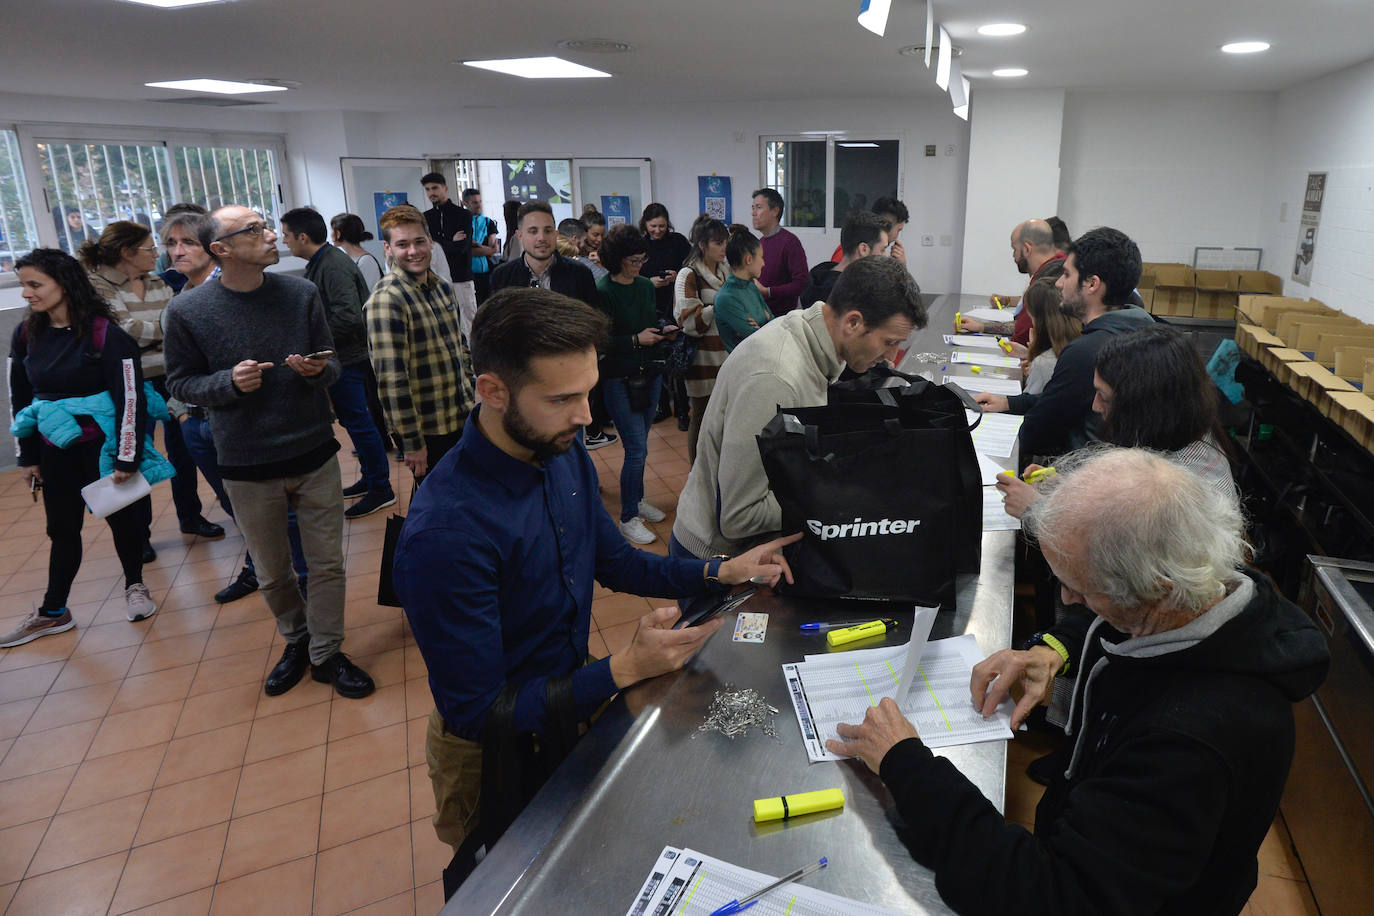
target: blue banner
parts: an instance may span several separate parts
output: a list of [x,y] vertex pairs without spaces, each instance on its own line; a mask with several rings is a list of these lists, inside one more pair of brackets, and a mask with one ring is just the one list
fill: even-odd
[[606,224],[608,229],[617,225],[632,223],[633,217],[630,197],[618,195],[601,195],[602,212],[606,220]]
[[374,192],[374,205],[376,217],[379,225],[381,217],[385,212],[393,207],[409,203],[407,192],[387,192]]
[[720,220],[728,225],[732,222],[731,177],[713,176],[698,176],[699,196],[699,212]]

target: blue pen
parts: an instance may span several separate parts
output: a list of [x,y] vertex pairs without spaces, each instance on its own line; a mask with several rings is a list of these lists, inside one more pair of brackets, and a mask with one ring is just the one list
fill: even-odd
[[744,898],[733,900],[712,912],[709,916],[731,916],[747,909],[756,903],[761,897],[775,889],[808,876],[827,866],[829,860],[825,857],[821,857],[818,862],[806,866],[780,878],[771,884]]
[[800,629],[804,632],[811,633],[823,632],[835,628],[842,628],[869,622],[877,618],[870,617],[859,619],[835,622],[814,622],[804,623],[800,625]]

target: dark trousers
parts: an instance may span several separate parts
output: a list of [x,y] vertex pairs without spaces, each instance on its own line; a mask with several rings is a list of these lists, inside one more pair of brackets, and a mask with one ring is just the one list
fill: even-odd
[[[56,610],[65,606],[74,580],[81,565],[83,550],[81,531],[87,510],[80,489],[100,477],[99,458],[101,440],[76,443],[65,450],[44,442],[41,447],[39,469],[43,482],[42,489],[47,534],[51,541],[47,590],[41,606],[46,610]],[[145,497],[104,519],[112,532],[127,586],[142,582],[142,550],[148,538],[152,514],[150,497]]]
[[435,468],[439,462],[457,443],[462,435],[462,430],[453,433],[438,435],[424,435],[426,454],[427,471],[426,475],[415,478],[417,487],[423,480],[425,476]]
[[591,391],[589,397],[589,408],[593,421],[585,428],[588,435],[595,436],[601,434],[605,426],[610,424],[611,419],[604,400],[601,382],[597,383]]
[[[202,514],[203,508],[198,492],[197,466],[185,445],[179,424],[173,421],[164,423],[164,441],[167,457],[177,473],[171,480],[173,502],[179,523],[184,526],[196,521]],[[148,379],[159,394],[165,399],[169,396],[165,382],[165,375]]]
[[491,294],[491,289],[490,272],[485,273],[474,273],[473,277],[476,302],[479,306],[489,298]]
[[[217,453],[208,422],[192,414],[181,423],[181,431],[188,450],[203,475],[217,496],[224,511],[233,519],[234,513],[230,498],[225,490],[218,470]],[[294,511],[288,514],[288,536],[293,568],[299,580],[304,581],[307,576],[307,566],[301,542],[299,528]],[[245,564],[250,570],[255,570],[251,555],[246,553]]]
[[361,471],[367,483],[369,492],[391,493],[390,472],[383,439],[368,409],[366,375],[361,365],[343,368],[340,378],[329,389],[330,398],[340,423],[348,433],[357,452]]

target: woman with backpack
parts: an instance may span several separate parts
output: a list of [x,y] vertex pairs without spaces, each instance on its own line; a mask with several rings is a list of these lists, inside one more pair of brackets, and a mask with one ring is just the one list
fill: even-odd
[[[98,295],[80,262],[56,249],[36,249],[15,263],[23,295],[31,314],[14,331],[10,351],[11,407],[16,413],[36,401],[53,401],[107,394],[114,404],[113,479],[118,485],[139,471],[145,445],[146,409],[139,345],[116,322],[108,302]],[[38,434],[19,439],[20,465],[36,501],[41,488],[50,546],[47,590],[39,607],[14,630],[0,637],[0,648],[7,648],[74,628],[74,621],[66,603],[82,559],[82,528],[86,510],[81,489],[101,477],[100,462],[104,435],[92,419],[78,416],[82,435],[67,448],[59,448]],[[151,499],[146,495],[107,517],[125,579],[126,616],[131,622],[151,616],[157,609],[142,578],[142,556],[151,523]]]

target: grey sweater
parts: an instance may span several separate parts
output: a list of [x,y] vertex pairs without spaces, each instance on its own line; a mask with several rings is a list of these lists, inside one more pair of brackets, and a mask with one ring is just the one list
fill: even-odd
[[[166,310],[164,338],[168,389],[175,398],[209,408],[211,429],[221,465],[239,467],[274,464],[309,453],[333,440],[333,417],[326,389],[342,374],[338,357],[331,358],[325,370],[312,378],[303,377],[285,364],[285,356],[335,348],[317,288],[307,280],[266,272],[262,286],[246,294],[228,290],[217,277],[175,298]],[[246,358],[275,364],[264,372],[262,387],[242,395],[232,382],[232,368]]]
[[822,303],[793,311],[766,324],[739,344],[724,361],[701,425],[696,458],[678,504],[673,536],[699,559],[719,554],[736,554],[780,531],[782,510],[770,489],[755,438],[780,407],[822,406],[826,403],[828,386],[838,379],[844,368],[825,323]]

